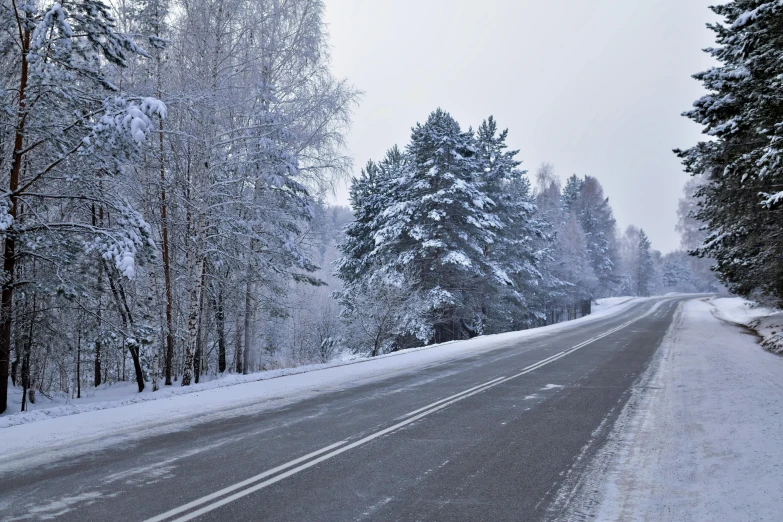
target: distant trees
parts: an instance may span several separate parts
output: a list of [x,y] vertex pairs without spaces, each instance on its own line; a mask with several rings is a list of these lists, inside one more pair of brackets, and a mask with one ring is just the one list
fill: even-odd
[[639,296],[650,296],[653,291],[653,283],[655,272],[653,260],[653,255],[651,251],[651,243],[644,230],[639,230],[639,239],[637,247],[638,255],[637,254],[636,279],[637,286],[635,294]]
[[670,288],[677,291],[692,291],[697,290],[693,282],[693,275],[690,269],[689,260],[684,252],[678,251],[665,256],[662,268],[662,283],[665,288]]
[[721,290],[721,286],[713,269],[714,261],[705,255],[701,256],[688,256],[687,252],[695,252],[703,243],[708,234],[704,224],[695,217],[701,198],[696,195],[698,190],[706,182],[703,175],[695,175],[686,182],[678,207],[678,221],[676,229],[680,234],[682,252],[672,252],[669,256],[677,257],[677,264],[687,264],[690,275],[691,288],[696,291],[703,292],[713,292]]
[[658,278],[660,268],[656,266],[662,264],[658,260],[660,254],[652,250],[650,241],[645,232],[633,226],[628,226],[621,240],[622,276],[620,290],[620,295],[650,296],[658,290],[656,282]]
[[725,21],[709,26],[716,34],[717,46],[706,51],[720,62],[720,66],[695,75],[710,93],[694,103],[694,108],[684,115],[704,126],[704,133],[714,138],[686,150],[676,150],[687,170],[704,179],[693,196],[699,200],[692,216],[706,225],[708,232],[702,243],[691,251],[694,255],[711,258],[722,282],[732,291],[744,295],[765,295],[780,303],[783,299],[783,242],[782,230],[783,216],[783,104],[780,95],[783,73],[783,6],[778,1],[735,0],[710,8]]
[[[351,185],[351,202],[356,218],[347,228],[336,269],[344,285],[338,294],[350,347],[376,354],[405,347],[518,329],[574,318],[589,313],[592,299],[614,294],[621,286],[621,262],[612,211],[597,178],[571,176],[562,191],[550,165],[540,169],[535,193],[517,158],[518,151],[507,149],[508,130],[500,131],[494,118],[489,117],[474,131],[463,131],[453,117],[439,108],[413,130],[410,143],[403,149],[393,147],[381,162],[369,162]],[[636,269],[632,294],[653,292],[651,257],[648,241],[634,251],[646,255],[643,271]]]

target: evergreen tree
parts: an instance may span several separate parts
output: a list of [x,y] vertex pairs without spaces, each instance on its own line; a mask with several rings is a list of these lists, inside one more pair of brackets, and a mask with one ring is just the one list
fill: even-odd
[[[585,234],[591,265],[598,281],[595,297],[603,297],[611,295],[615,289],[617,278],[615,271],[617,259],[615,220],[608,199],[604,196],[603,189],[596,178],[587,175],[579,185],[579,191],[569,206],[576,215]],[[569,185],[564,190],[564,200],[569,200],[572,196],[568,193]]]
[[653,256],[651,249],[651,243],[643,230],[639,230],[639,234],[637,266],[636,295],[646,297],[652,295],[655,274]]
[[576,202],[579,198],[584,184],[584,181],[575,174],[574,174],[568,178],[565,185],[562,190],[562,203],[566,212],[571,212]]
[[[536,207],[525,172],[518,169],[520,162],[515,159],[518,151],[508,149],[506,142],[508,130],[499,131],[494,117],[490,117],[479,126],[476,136],[480,167],[485,192],[494,204],[494,212],[501,224],[494,243],[485,246],[486,254],[494,272],[494,277],[484,279],[485,289],[480,291],[488,298],[483,306],[488,322],[487,332],[505,331],[529,326],[535,322],[540,303],[536,302],[536,294],[541,284],[542,275],[539,269],[542,254],[537,247],[537,240],[543,236],[542,224],[535,215]],[[492,303],[496,294],[500,298]]]
[[481,304],[484,298],[475,292],[478,282],[485,278],[494,277],[494,269],[484,249],[495,242],[502,224],[494,213],[495,204],[484,191],[481,169],[472,132],[463,132],[457,122],[447,113],[439,109],[430,115],[426,123],[415,126],[407,152],[410,163],[403,176],[395,182],[395,199],[383,214],[385,222],[375,236],[375,242],[386,261],[384,270],[400,273],[409,269],[419,278],[428,303],[427,317],[422,319],[432,332],[431,341],[438,342],[464,338],[481,333],[485,319]]
[[720,62],[720,66],[696,75],[710,93],[694,103],[694,109],[684,114],[704,127],[704,132],[715,139],[700,143],[691,149],[674,151],[681,157],[688,172],[703,175],[708,181],[696,192],[702,203],[693,217],[707,224],[709,234],[693,254],[714,259],[721,279],[731,290],[742,295],[758,292],[783,300],[783,242],[780,235],[780,224],[783,219],[783,162],[780,157],[783,144],[783,100],[779,94],[783,85],[783,4],[777,1],[735,0],[710,8],[725,20],[709,26],[716,34],[717,46],[706,50]]

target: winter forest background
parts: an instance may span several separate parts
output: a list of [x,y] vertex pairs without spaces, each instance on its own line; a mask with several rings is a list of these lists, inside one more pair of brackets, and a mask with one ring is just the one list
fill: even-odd
[[[778,2],[736,1],[714,8],[727,22],[714,27],[720,47],[710,51],[723,65],[698,76],[711,93],[687,113],[713,137],[680,154],[692,175],[678,209],[682,250],[661,255],[640,228],[618,229],[599,177],[572,175],[562,186],[551,164],[525,172],[518,152],[506,147],[508,133],[492,115],[481,122],[458,122],[440,108],[413,125],[409,143],[394,145],[355,174],[343,142],[361,93],[331,73],[321,0],[129,0],[109,5],[97,0],[58,3],[2,0],[0,18],[0,173],[3,193],[0,214],[4,261],[0,337],[0,379],[23,389],[25,402],[37,395],[80,397],[85,389],[130,380],[141,390],[176,384],[186,385],[223,375],[328,361],[344,354],[375,355],[400,349],[559,322],[590,313],[591,303],[602,297],[721,291],[722,283],[738,294],[779,302],[781,298],[781,103],[778,95],[783,53],[783,9]],[[335,180],[351,176],[350,209],[326,204]],[[6,386],[1,386],[0,413],[6,408]]]

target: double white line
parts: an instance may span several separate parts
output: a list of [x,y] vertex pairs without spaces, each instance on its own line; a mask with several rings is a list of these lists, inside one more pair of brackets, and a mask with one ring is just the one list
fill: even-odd
[[[401,420],[395,424],[349,444],[344,440],[298,458],[240,482],[146,520],[145,522],[161,522],[165,520],[172,522],[182,522],[193,519],[255,492],[352,449],[363,445],[375,439],[390,433],[457,402],[519,377],[556,361],[586,346],[612,334],[642,319],[657,309],[655,305],[651,310],[639,317],[570,348],[535,363],[525,368],[518,373],[509,377],[500,377],[450,396],[408,413],[395,420]],[[204,506],[181,516],[177,516],[199,506]]]

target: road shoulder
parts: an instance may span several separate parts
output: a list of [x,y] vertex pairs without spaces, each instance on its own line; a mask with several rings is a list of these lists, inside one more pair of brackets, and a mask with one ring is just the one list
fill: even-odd
[[753,335],[714,316],[712,306],[703,299],[684,303],[653,361],[618,419],[607,442],[583,473],[564,487],[555,506],[560,518],[571,520],[594,518],[600,520],[780,520],[779,486],[783,480],[783,446],[779,444],[779,435],[783,429],[783,359],[764,350]]

